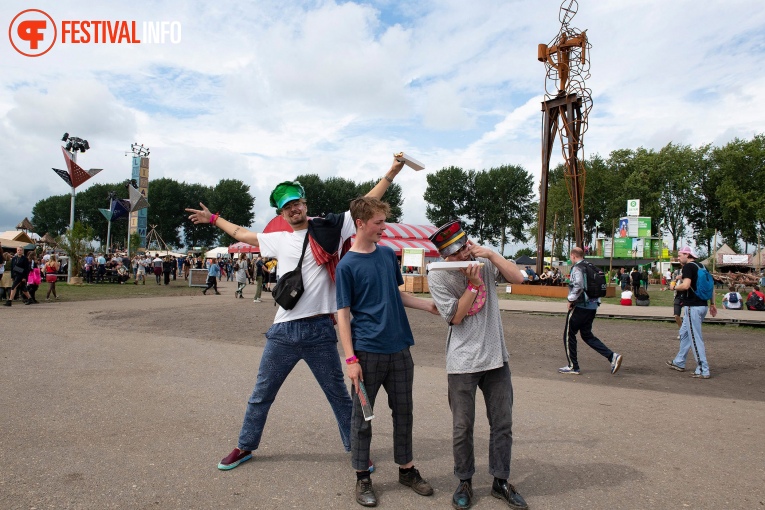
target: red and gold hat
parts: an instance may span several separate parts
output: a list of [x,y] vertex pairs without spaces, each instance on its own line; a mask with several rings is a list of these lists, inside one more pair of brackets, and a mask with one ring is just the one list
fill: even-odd
[[429,238],[439,251],[440,255],[445,258],[455,253],[467,243],[468,238],[465,232],[463,231],[459,222],[455,220],[446,224],[441,227],[433,234]]

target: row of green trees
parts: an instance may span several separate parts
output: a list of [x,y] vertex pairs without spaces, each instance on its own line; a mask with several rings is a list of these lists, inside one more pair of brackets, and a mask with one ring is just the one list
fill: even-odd
[[[737,251],[765,240],[765,136],[760,134],[749,140],[736,139],[721,147],[706,145],[695,147],[670,143],[658,151],[641,148],[615,150],[606,159],[597,154],[587,160],[584,204],[585,238],[589,240],[597,231],[612,234],[613,223],[626,214],[626,204],[629,199],[641,199],[641,216],[652,216],[653,235],[669,237],[672,241],[671,250],[677,250],[680,239],[693,238],[698,245],[711,252],[716,230],[720,236],[717,242],[724,241]],[[560,165],[551,171],[549,179],[547,229],[548,235],[557,237],[556,244],[563,247],[557,240],[569,240],[573,237],[571,204],[564,177],[564,167]],[[531,231],[536,232],[536,222],[531,225]]]
[[[232,242],[230,238],[219,230],[196,225],[189,221],[185,208],[191,206],[197,206],[200,201],[232,222],[246,226],[251,225],[254,219],[254,198],[250,193],[250,187],[239,180],[225,179],[212,186],[181,182],[166,178],[149,181],[148,197],[150,205],[147,218],[149,227],[155,224],[157,232],[169,246],[209,246]],[[75,196],[75,221],[92,230],[94,240],[106,243],[108,223],[98,208],[109,209],[108,193],[114,191],[119,198],[128,198],[128,191],[124,183],[95,184]],[[32,222],[39,233],[47,232],[54,236],[62,235],[68,228],[70,212],[70,194],[49,197],[36,203],[32,211]],[[111,235],[114,243],[124,246],[127,237],[128,219],[122,218],[112,222]]]
[[481,244],[488,243],[499,246],[502,254],[508,241],[527,242],[526,228],[534,219],[538,208],[533,199],[533,176],[522,167],[515,165],[506,165],[479,171],[452,166],[427,175],[427,186],[424,196],[426,203],[426,217],[435,225],[441,225],[451,220],[460,219],[464,230]]
[[[251,226],[255,216],[253,210],[255,198],[250,194],[250,187],[239,180],[221,180],[216,186],[206,186],[181,182],[166,178],[150,181],[148,195],[150,206],[148,210],[148,226],[155,225],[157,232],[168,245],[177,247],[186,246],[210,246],[230,244],[234,240],[219,230],[190,223],[185,207],[197,207],[200,201],[229,221],[247,227]],[[358,184],[343,178],[329,178],[325,180],[314,174],[305,174],[295,178],[305,186],[308,203],[308,215],[313,216],[323,216],[330,212],[345,211],[351,200],[370,191],[380,181],[366,181]],[[109,207],[108,192],[116,192],[118,198],[128,198],[126,183],[96,184],[77,194],[75,202],[75,220],[91,233],[92,239],[102,243],[106,243],[108,222],[98,209]],[[53,236],[63,235],[67,230],[69,222],[70,198],[69,194],[52,196],[36,203],[32,211],[32,222],[40,233],[48,232]],[[390,186],[383,198],[391,205],[391,222],[401,222],[403,200],[401,187],[395,183]],[[128,224],[126,217],[112,222],[111,237],[113,243],[124,247],[127,236]]]
[[[747,245],[765,242],[765,135],[757,135],[748,140],[736,139],[721,147],[706,145],[695,147],[670,143],[658,151],[641,148],[615,150],[606,158],[596,154],[586,161],[584,212],[585,238],[590,239],[598,231],[612,235],[612,225],[625,214],[627,200],[641,198],[641,215],[652,217],[653,235],[670,237],[675,251],[681,238],[692,237],[710,253],[716,230],[733,249],[741,250],[740,241]],[[454,219],[460,219],[469,235],[482,243],[496,244],[503,253],[507,242],[527,242],[536,238],[539,205],[534,200],[534,176],[519,165],[506,165],[479,171],[450,166],[427,175],[427,188],[424,196],[426,218],[437,226]],[[184,208],[202,201],[226,218],[245,226],[252,225],[254,200],[247,185],[238,180],[223,180],[211,187],[165,179],[150,181],[148,224],[153,225],[169,245],[206,246],[229,243],[231,239],[216,230],[193,225],[188,220]],[[309,216],[318,216],[345,210],[350,200],[369,191],[378,181],[358,183],[339,177],[323,179],[314,173],[295,177],[306,189]],[[564,166],[551,169],[549,180],[547,226],[548,237],[555,239],[555,256],[561,256],[573,237],[571,204],[564,176]],[[97,240],[105,241],[107,224],[98,209],[108,207],[107,192],[116,190],[120,197],[127,197],[127,190],[122,184],[96,184],[77,195],[76,219],[93,228]],[[38,231],[59,235],[67,229],[69,215],[69,195],[60,195],[39,201],[33,208],[33,221]],[[383,197],[391,206],[391,222],[402,222],[402,189],[393,183]],[[123,220],[112,224],[113,238],[125,239],[128,222]]]

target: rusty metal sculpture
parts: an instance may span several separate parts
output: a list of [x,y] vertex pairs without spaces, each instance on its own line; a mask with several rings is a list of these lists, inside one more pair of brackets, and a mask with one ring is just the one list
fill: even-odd
[[537,272],[541,273],[543,267],[546,230],[548,180],[550,159],[557,132],[566,166],[565,180],[573,208],[573,224],[576,246],[582,247],[584,242],[583,213],[585,178],[585,169],[581,157],[583,150],[583,136],[587,129],[588,116],[592,106],[591,91],[585,86],[585,80],[590,77],[589,51],[591,47],[585,31],[580,31],[570,24],[578,9],[577,0],[564,0],[560,8],[561,28],[556,37],[548,44],[539,44],[537,59],[546,65],[545,99],[542,103],[543,119],[542,146],[542,174],[540,186],[540,202],[538,236]]

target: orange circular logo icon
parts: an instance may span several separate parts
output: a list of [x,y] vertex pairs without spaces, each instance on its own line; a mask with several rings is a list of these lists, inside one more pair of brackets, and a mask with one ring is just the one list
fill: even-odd
[[9,27],[9,40],[16,51],[25,56],[36,57],[46,54],[53,46],[57,37],[57,28],[52,17],[40,9],[28,9],[21,12],[14,17]]

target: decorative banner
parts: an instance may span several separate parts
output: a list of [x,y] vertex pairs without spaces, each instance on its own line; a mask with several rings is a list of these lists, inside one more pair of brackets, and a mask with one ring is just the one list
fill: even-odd
[[741,265],[750,265],[752,262],[752,255],[744,254],[722,254],[722,264]]
[[68,168],[68,172],[53,168],[54,171],[68,184],[72,187],[76,188],[77,187],[101,171],[103,169],[94,169],[84,170],[72,160],[70,153],[63,147],[61,147]]
[[640,199],[632,199],[627,201],[627,216],[639,216],[640,212]]
[[53,168],[51,169],[58,174],[71,188],[72,184],[71,179],[67,171],[59,169]]
[[111,211],[111,220],[114,221],[122,217],[126,217],[130,211],[130,201],[125,199],[119,199],[112,202]]
[[137,211],[149,207],[149,204],[147,200],[137,189],[132,186],[128,186],[129,196],[129,201],[131,205],[130,212]]
[[107,221],[111,221],[112,217],[112,212],[108,209],[99,208],[99,210],[104,216],[107,220]]

